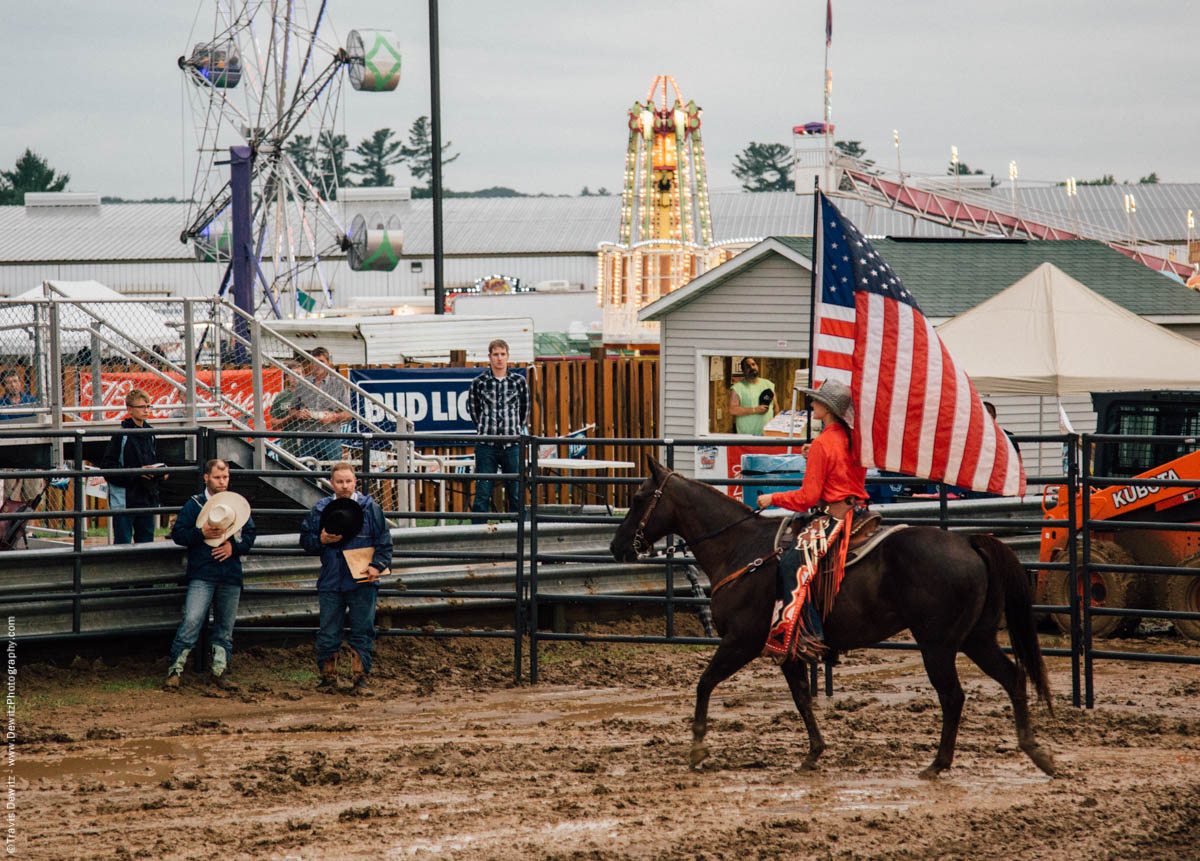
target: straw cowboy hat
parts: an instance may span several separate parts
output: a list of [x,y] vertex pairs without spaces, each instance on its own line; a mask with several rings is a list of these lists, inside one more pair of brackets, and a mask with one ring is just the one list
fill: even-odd
[[362,509],[358,502],[351,498],[335,498],[325,506],[321,513],[319,528],[331,535],[340,535],[342,540],[331,546],[339,546],[358,536],[362,528],[364,519]]
[[222,534],[216,538],[204,538],[205,544],[216,547],[223,543],[231,536],[241,530],[250,517],[250,503],[240,494],[229,490],[213,494],[206,502],[197,518],[196,528],[201,529],[205,526],[211,524],[222,528]]
[[854,429],[855,417],[851,392],[845,384],[833,379],[827,379],[821,383],[819,388],[796,387],[806,396],[821,403],[846,424],[848,428]]

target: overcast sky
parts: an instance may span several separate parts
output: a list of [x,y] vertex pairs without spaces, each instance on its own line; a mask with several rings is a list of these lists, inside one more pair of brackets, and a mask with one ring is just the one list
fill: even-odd
[[[1072,174],[1082,180],[1106,173],[1134,181],[1154,170],[1163,181],[1200,181],[1196,156],[1200,119],[1195,107],[1200,6],[1188,0],[1145,0],[1110,5],[1088,0],[1041,0],[983,4],[930,0],[833,0],[833,116],[839,139],[861,139],[874,159],[894,167],[893,127],[900,131],[904,171],[943,173],[953,143],[965,162],[1007,180],[1009,160],[1016,160],[1022,181],[1055,181]],[[643,98],[655,74],[673,74],[685,96],[703,107],[703,135],[712,190],[737,188],[730,170],[735,155],[751,141],[790,143],[791,126],[821,117],[825,1],[606,0],[602,2],[441,0],[440,9],[443,130],[461,159],[447,167],[445,181],[454,190],[506,185],[525,192],[576,193],[583,187],[621,189],[628,106]],[[205,35],[195,20],[211,20],[214,0],[9,2],[3,4],[4,123],[0,129],[0,166],[8,167],[28,146],[71,175],[70,189],[131,198],[184,194],[184,150],[196,148],[176,58]],[[381,126],[405,132],[414,118],[429,111],[427,3],[420,0],[329,0],[329,17],[341,38],[356,26],[393,29],[401,40],[405,66],[400,89],[390,94],[358,94],[345,87],[345,131],[353,144]],[[410,183],[402,167],[397,184]]]

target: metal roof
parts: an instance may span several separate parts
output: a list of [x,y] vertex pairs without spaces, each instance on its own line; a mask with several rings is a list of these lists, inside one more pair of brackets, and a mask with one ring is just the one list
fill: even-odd
[[[1078,185],[1074,203],[1067,197],[1065,187],[1017,188],[1017,199],[1021,206],[1057,213],[1069,222],[1077,217],[1082,225],[1090,224],[1132,234],[1135,218],[1131,215],[1127,221],[1124,205],[1125,194],[1132,195],[1136,204],[1136,234],[1138,239],[1162,242],[1181,242],[1187,239],[1186,217],[1188,209],[1200,215],[1200,183],[1161,183],[1157,184],[1117,184],[1104,186]],[[1000,185],[988,192],[1005,200],[1011,200],[1011,191],[1006,185]]]
[[[914,295],[925,315],[935,318],[952,317],[975,306],[1016,282],[1043,263],[1049,262],[1104,297],[1139,315],[1200,315],[1200,293],[1158,273],[1099,242],[1091,240],[922,239],[887,238],[870,240],[872,245]],[[806,257],[811,256],[812,240],[808,237],[778,237],[780,241]]]
[[[192,250],[178,241],[190,208],[184,203],[137,203],[94,206],[0,206],[0,263],[193,260]],[[582,197],[452,198],[443,201],[445,252],[452,255],[587,254],[618,237],[620,196]],[[1081,186],[1076,201],[1080,220],[1121,230],[1125,228],[1124,194],[1133,193],[1137,202],[1139,238],[1180,241],[1186,236],[1186,209],[1200,210],[1199,183],[1122,186]],[[812,195],[781,192],[711,194],[715,240],[721,242],[785,235],[807,235],[811,231]],[[432,200],[418,199],[407,201],[362,201],[334,206],[347,223],[354,213],[395,215],[403,226],[405,257],[432,256]],[[957,232],[880,207],[868,207],[859,201],[839,199],[839,208],[868,235],[953,237]],[[1017,197],[1027,206],[1070,214],[1070,202],[1061,188],[1019,188]],[[1002,185],[990,193],[1001,196],[1010,193]]]
[[191,249],[179,242],[179,233],[183,228],[187,210],[186,204],[120,204],[91,207],[74,206],[50,207],[0,206],[0,262],[90,261],[95,260],[165,260],[194,259]]
[[[192,250],[177,240],[187,218],[187,203],[147,203],[143,204],[108,204],[97,207],[0,207],[0,262],[192,260]],[[592,254],[602,242],[616,242],[619,229],[619,195],[579,197],[453,198],[443,201],[444,249],[449,255],[537,254]],[[716,242],[808,233],[811,228],[812,196],[785,192],[764,193],[721,193],[710,196]],[[354,214],[396,216],[403,228],[405,256],[432,256],[432,200],[419,199],[408,201],[359,201],[337,208],[347,224]],[[873,233],[911,234],[913,219],[876,207],[868,222],[867,206],[846,201],[846,213]],[[920,222],[917,235],[955,235],[940,226]]]
[[[933,319],[950,318],[976,306],[1016,282],[1047,261],[1098,293],[1134,313],[1157,318],[1200,316],[1200,294],[1094,240],[916,239],[884,238],[871,240],[871,244],[913,294],[925,315]],[[770,253],[778,253],[803,268],[812,256],[812,237],[772,236],[640,311],[639,320],[659,320],[686,304],[719,287]],[[807,287],[809,275],[797,273]]]

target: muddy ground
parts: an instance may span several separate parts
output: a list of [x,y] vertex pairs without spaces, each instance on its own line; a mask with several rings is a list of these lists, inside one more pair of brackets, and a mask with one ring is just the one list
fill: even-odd
[[[954,767],[934,782],[917,779],[936,747],[940,711],[915,653],[892,651],[852,652],[835,670],[836,695],[818,701],[818,717],[829,747],[816,773],[799,769],[806,738],[778,669],[761,659],[718,688],[711,708],[712,757],[694,772],[686,763],[694,685],[712,649],[707,647],[553,644],[542,647],[540,685],[512,686],[512,644],[489,640],[381,640],[374,699],[316,693],[310,646],[242,649],[233,660],[241,693],[223,694],[189,672],[179,694],[159,691],[166,660],[134,656],[107,663],[94,655],[37,664],[27,648],[19,671],[15,779],[11,784],[17,856],[42,858],[453,858],[496,859],[1020,858],[1195,859],[1200,840],[1200,667],[1098,662],[1094,711],[1072,709],[1068,659],[1050,658],[1057,716],[1035,707],[1038,733],[1057,759],[1059,776],[1046,777],[1016,747],[1009,706],[998,686],[959,659],[967,701]],[[1200,644],[1159,636],[1105,644],[1128,649],[1200,653]]]

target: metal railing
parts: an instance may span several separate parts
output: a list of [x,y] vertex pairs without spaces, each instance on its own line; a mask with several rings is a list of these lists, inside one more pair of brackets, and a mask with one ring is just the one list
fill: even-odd
[[[124,396],[135,387],[144,390],[152,403],[152,422],[215,423],[246,431],[290,424],[287,419],[273,420],[272,404],[286,393],[304,392],[325,411],[349,416],[332,430],[376,431],[380,428],[354,407],[356,402],[368,405],[403,430],[413,427],[407,419],[335,370],[318,365],[311,354],[261,321],[222,299],[158,299],[69,295],[53,282],[44,282],[44,298],[0,300],[0,370],[18,370],[24,392],[33,391],[33,403],[0,408],[0,421],[11,415],[27,417],[10,426],[60,430],[82,423],[109,427],[124,415]],[[282,446],[274,436],[255,436],[255,466],[263,467],[267,455],[298,470],[318,471],[328,466],[331,437],[311,433],[295,436],[295,446]],[[393,457],[407,466],[408,445],[397,443]],[[296,364],[315,369],[313,378],[297,371]]]
[[[673,536],[663,542],[663,555],[628,564],[613,562],[606,544],[623,513],[588,501],[588,495],[610,487],[639,485],[643,478],[606,469],[607,475],[567,474],[540,466],[539,449],[543,444],[650,447],[672,469],[695,447],[715,445],[711,438],[646,440],[564,437],[462,437],[365,433],[329,435],[354,444],[361,485],[383,503],[384,515],[395,524],[426,522],[424,527],[393,530],[395,577],[381,585],[379,616],[389,618],[389,635],[509,637],[514,645],[514,677],[538,681],[540,645],[558,641],[702,644],[716,639],[679,634],[678,613],[705,612],[707,580]],[[1094,663],[1103,659],[1200,663],[1196,656],[1097,649],[1092,637],[1093,619],[1109,616],[1138,616],[1162,620],[1200,620],[1200,612],[1093,606],[1092,578],[1097,572],[1118,571],[1161,577],[1199,575],[1196,568],[1093,562],[1090,531],[1158,529],[1200,530],[1200,526],[1140,520],[1093,520],[1087,503],[1099,485],[1200,487],[1197,481],[1096,477],[1080,472],[1077,459],[1067,459],[1067,474],[1030,480],[1035,484],[1065,488],[1068,512],[1081,507],[1081,518],[1044,518],[1040,499],[951,499],[951,489],[939,485],[935,499],[881,506],[885,521],[934,524],[944,529],[995,533],[1015,549],[1033,579],[1065,571],[1069,604],[1038,604],[1037,611],[1069,615],[1068,647],[1043,649],[1047,655],[1071,658],[1073,703],[1094,705]],[[40,511],[34,516],[71,521],[71,541],[50,549],[7,553],[0,557],[0,603],[9,615],[41,606],[46,614],[70,612],[70,630],[41,632],[41,638],[97,636],[126,632],[135,620],[122,617],[120,607],[134,609],[138,623],[164,632],[172,628],[181,590],[169,560],[181,560],[183,551],[161,541],[152,546],[91,547],[84,544],[86,519],[110,514],[85,507],[81,480],[94,475],[140,474],[148,469],[86,470],[82,451],[87,440],[112,431],[79,428],[47,432],[64,439],[72,460],[68,469],[5,471],[4,477],[70,478],[72,484],[62,510]],[[314,561],[295,546],[295,538],[264,536],[246,562],[246,601],[238,634],[310,631],[315,608]],[[371,456],[374,446],[435,441],[441,445],[507,441],[521,446],[521,468],[516,474],[407,472],[394,463],[382,470]],[[477,478],[517,481],[520,495],[516,512],[430,512],[413,509],[409,495],[396,489],[408,482],[427,478],[468,486]],[[587,610],[598,605],[650,608],[664,617],[660,635],[604,635],[565,631],[565,609]],[[256,439],[280,432],[193,427],[174,432],[195,437],[195,460],[158,471],[199,475],[199,464],[227,437]],[[416,613],[443,619],[465,611],[512,618],[510,627],[395,624]],[[1019,442],[1060,442],[1082,450],[1089,463],[1092,446],[1136,438],[1058,435],[1017,438]],[[1066,529],[1066,561],[1039,559],[1042,529]],[[296,472],[269,460],[259,469],[250,464],[234,471],[234,480],[295,478]],[[580,489],[581,505],[545,505],[541,489],[562,485]],[[740,476],[709,481],[719,488],[778,486],[780,478]],[[303,518],[306,507],[256,508],[255,517]],[[869,484],[927,485],[924,481],[887,476],[867,479]],[[794,443],[762,437],[755,445],[785,447]],[[912,643],[877,644],[884,648],[916,648]],[[125,513],[175,513],[161,507]],[[832,671],[825,666],[826,692],[832,691]],[[460,520],[459,525],[435,526],[433,520]],[[153,624],[145,622],[150,605],[156,607]],[[27,515],[3,514],[2,524]],[[0,441],[21,431],[0,430]]]

